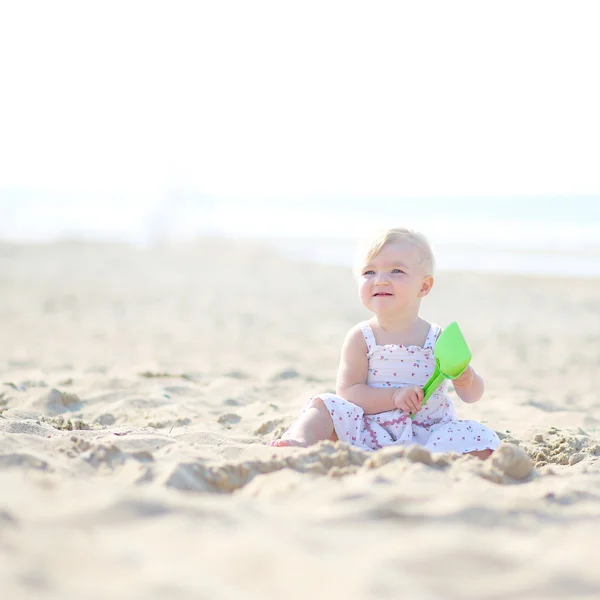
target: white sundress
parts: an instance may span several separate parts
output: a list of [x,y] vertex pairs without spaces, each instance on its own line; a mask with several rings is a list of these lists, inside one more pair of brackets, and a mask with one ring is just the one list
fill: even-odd
[[[445,379],[414,418],[399,408],[380,413],[365,415],[363,409],[339,396],[331,393],[320,394],[313,397],[306,406],[310,406],[312,401],[319,398],[325,403],[331,415],[338,439],[367,450],[378,450],[385,446],[419,444],[431,451],[463,453],[488,449],[496,449],[501,442],[493,430],[473,420],[459,420],[453,403],[447,392],[447,383]],[[369,363],[367,384],[377,388],[388,387],[424,386],[435,369],[434,345],[441,330],[439,326],[432,324],[424,346],[377,345],[371,327],[367,322],[362,322],[361,328],[368,350],[366,355]]]

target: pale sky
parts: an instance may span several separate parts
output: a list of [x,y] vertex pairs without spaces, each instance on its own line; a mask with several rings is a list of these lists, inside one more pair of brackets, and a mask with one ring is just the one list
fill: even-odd
[[186,186],[214,196],[298,198],[304,196],[493,196],[600,195],[600,86],[598,80],[600,2],[591,1],[441,1],[380,2],[276,1],[138,2],[116,1],[36,2],[18,1],[0,3],[0,186],[58,191],[120,191],[148,193],[171,186]]

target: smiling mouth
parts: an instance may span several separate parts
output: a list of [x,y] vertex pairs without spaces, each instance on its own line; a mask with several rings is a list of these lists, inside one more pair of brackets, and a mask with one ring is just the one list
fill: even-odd
[[382,296],[390,296],[393,294],[389,293],[377,293],[373,295],[375,296],[373,297]]

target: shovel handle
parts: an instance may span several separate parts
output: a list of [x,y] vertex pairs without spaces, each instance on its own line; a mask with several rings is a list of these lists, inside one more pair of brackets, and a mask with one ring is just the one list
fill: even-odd
[[[433,394],[445,378],[439,367],[439,361],[436,360],[436,366],[433,373],[429,379],[423,387],[424,394],[424,398],[422,403],[421,408],[425,405],[427,401]],[[410,412],[410,417],[413,418],[414,414]]]
[[421,406],[425,405],[428,400],[433,394],[445,378],[443,373],[439,372],[436,377],[435,375],[430,378],[423,388],[424,392],[424,398]]
[[[436,361],[436,367],[432,375],[423,387],[424,394],[424,398],[421,407],[422,408],[440,385],[444,379],[454,379],[458,377],[464,373],[468,367],[468,365],[455,377],[450,377],[444,374],[439,370],[439,366]],[[414,414],[410,412],[410,417],[413,418]]]

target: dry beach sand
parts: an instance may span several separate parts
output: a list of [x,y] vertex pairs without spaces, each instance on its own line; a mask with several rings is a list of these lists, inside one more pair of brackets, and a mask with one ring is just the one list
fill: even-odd
[[470,344],[476,366],[486,381],[486,396],[474,406],[457,402],[460,417],[479,419],[497,430],[506,443],[490,462],[399,448],[371,454],[328,442],[304,450],[264,446],[293,420],[302,401],[314,392],[333,390],[340,345],[348,328],[366,315],[359,305],[350,269],[284,260],[249,242],[207,241],[184,247],[141,250],[125,246],[66,243],[43,246],[0,245],[0,596],[4,598],[119,598],[136,599],[407,598],[412,600],[600,598],[600,287],[598,279],[542,278],[487,274],[441,273],[422,315],[442,325],[457,319]]

